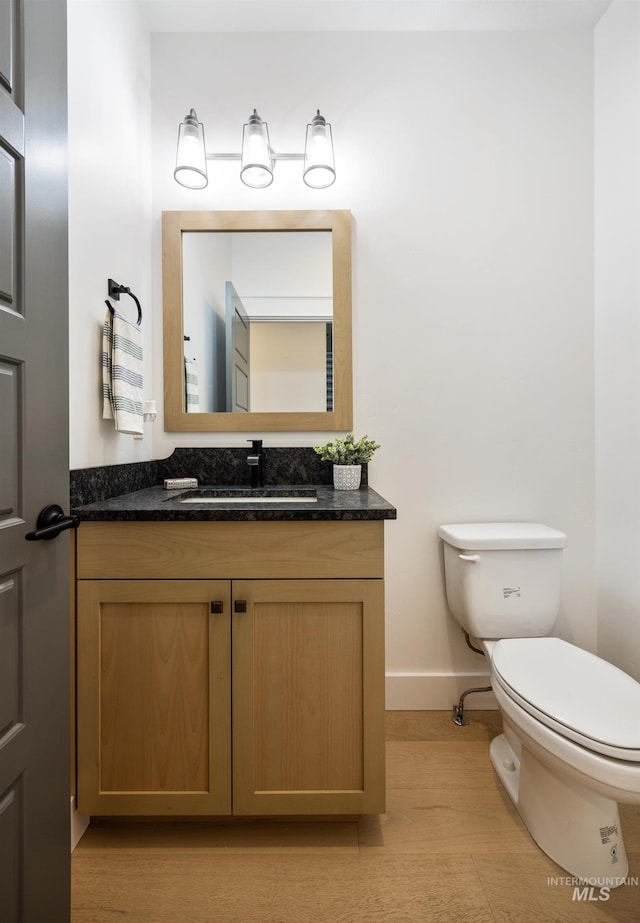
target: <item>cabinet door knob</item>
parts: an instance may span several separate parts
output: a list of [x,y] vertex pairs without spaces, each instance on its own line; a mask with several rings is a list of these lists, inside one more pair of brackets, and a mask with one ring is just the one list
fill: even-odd
[[223,613],[224,609],[224,605],[222,600],[215,600],[210,602],[210,610],[211,614],[216,614]]
[[237,613],[246,613],[247,609],[247,600],[235,600],[234,605],[234,611]]

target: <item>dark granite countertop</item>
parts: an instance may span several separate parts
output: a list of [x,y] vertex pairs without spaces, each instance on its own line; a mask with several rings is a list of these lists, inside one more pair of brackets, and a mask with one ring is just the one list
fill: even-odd
[[276,498],[267,503],[259,503],[249,497],[238,502],[225,502],[221,499],[215,503],[183,501],[192,490],[167,490],[157,485],[75,507],[71,512],[84,521],[251,521],[298,520],[302,521],[341,520],[383,520],[396,518],[396,509],[369,486],[363,486],[357,490],[335,490],[332,485],[299,485],[307,490],[311,486],[316,493],[317,499],[313,503],[301,496],[300,502],[281,501]]

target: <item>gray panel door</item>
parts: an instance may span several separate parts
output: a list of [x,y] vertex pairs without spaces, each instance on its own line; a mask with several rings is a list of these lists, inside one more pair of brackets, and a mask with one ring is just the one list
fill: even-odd
[[69,923],[69,816],[69,549],[67,533],[54,540],[25,541],[26,534],[34,529],[39,511],[48,504],[68,505],[68,393],[66,123],[66,3],[62,0],[0,0],[0,919],[6,923]]
[[250,408],[250,319],[240,297],[231,282],[225,282],[225,289],[227,393],[227,410],[233,412],[248,412]]

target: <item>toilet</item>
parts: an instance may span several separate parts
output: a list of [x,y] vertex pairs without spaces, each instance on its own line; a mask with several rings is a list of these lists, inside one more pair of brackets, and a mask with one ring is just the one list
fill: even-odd
[[444,566],[447,600],[451,613],[467,635],[479,641],[490,665],[491,684],[502,716],[503,732],[490,743],[490,761],[534,840],[547,855],[577,880],[603,888],[613,888],[623,883],[629,871],[619,818],[618,803],[640,804],[640,682],[600,658],[558,638],[551,637],[559,611],[563,552],[568,537],[558,530],[536,523],[470,523],[440,526],[439,535],[444,543]]

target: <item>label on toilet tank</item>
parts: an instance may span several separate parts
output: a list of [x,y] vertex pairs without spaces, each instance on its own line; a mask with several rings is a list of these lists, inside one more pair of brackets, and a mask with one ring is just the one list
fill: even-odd
[[508,599],[512,597],[521,598],[521,587],[503,587],[502,590],[504,599]]

